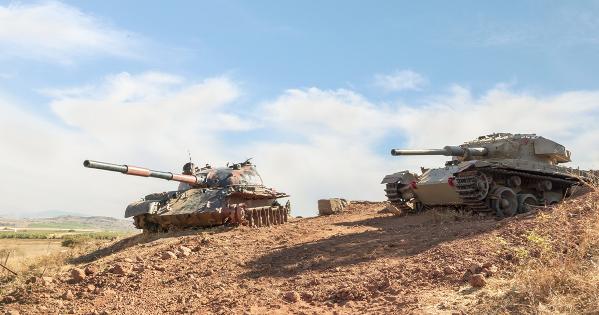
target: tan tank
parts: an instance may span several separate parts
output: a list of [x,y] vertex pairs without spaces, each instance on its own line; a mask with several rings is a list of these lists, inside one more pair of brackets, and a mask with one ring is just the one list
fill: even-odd
[[551,140],[532,134],[497,133],[481,137],[458,146],[447,146],[442,149],[418,150],[408,150],[392,149],[391,154],[395,156],[420,155],[435,155],[452,156],[452,160],[447,162],[444,167],[426,170],[419,176],[406,171],[388,175],[382,181],[386,186],[386,195],[393,204],[403,210],[418,211],[427,206],[448,205],[465,206],[471,211],[493,213],[501,217],[509,216],[528,211],[530,206],[552,204],[559,202],[571,191],[572,187],[582,184],[581,178],[587,176],[587,172],[558,165],[571,161],[571,153],[562,145]]
[[231,165],[226,167],[214,168],[208,165],[202,168],[198,168],[192,163],[186,163],[183,168],[183,174],[159,171],[128,165],[121,165],[95,161],[87,160],[83,162],[85,167],[117,172],[129,175],[158,178],[180,182],[178,190],[151,194],[128,205],[125,211],[125,217],[133,217],[135,226],[146,231],[154,232],[201,227],[207,227],[226,224],[240,224],[257,227],[281,224],[287,222],[290,211],[289,200],[284,206],[279,204],[277,199],[290,196],[263,185],[262,179],[254,166],[249,160]]

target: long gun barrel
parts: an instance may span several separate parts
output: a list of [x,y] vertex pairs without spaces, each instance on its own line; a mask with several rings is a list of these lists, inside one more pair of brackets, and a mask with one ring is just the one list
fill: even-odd
[[409,155],[431,155],[454,156],[485,156],[488,152],[487,148],[482,147],[466,148],[458,146],[446,146],[442,149],[434,149],[414,150],[410,150],[392,149],[390,153],[394,156]]
[[204,183],[204,178],[192,175],[174,174],[176,173],[157,171],[129,165],[121,165],[90,160],[86,160],[82,163],[85,167],[110,171],[123,173],[123,174],[146,177],[151,177],[187,183],[193,185],[200,185]]

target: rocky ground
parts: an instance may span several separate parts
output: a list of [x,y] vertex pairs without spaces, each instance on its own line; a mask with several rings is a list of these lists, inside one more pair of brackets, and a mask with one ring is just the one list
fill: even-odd
[[509,275],[522,258],[514,248],[525,241],[524,235],[536,225],[541,215],[549,209],[504,220],[456,213],[448,210],[432,210],[419,215],[397,216],[380,212],[386,207],[384,203],[353,202],[343,214],[311,218],[295,219],[284,225],[265,228],[216,228],[208,230],[154,235],[140,235],[117,242],[107,247],[74,259],[72,269],[51,277],[33,277],[24,285],[1,297],[0,309],[8,313],[21,314],[124,314],[205,313],[275,314],[296,313],[300,314],[427,313],[456,314],[471,313],[487,283]]

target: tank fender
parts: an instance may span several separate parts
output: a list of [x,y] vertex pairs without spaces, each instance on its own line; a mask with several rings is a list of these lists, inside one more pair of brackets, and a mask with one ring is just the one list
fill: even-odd
[[471,160],[469,161],[465,161],[458,164],[458,168],[456,172],[456,173],[464,171],[473,167],[479,168],[491,166],[492,164],[486,161],[480,160]]
[[413,174],[406,170],[388,175],[385,176],[382,181],[381,184],[394,183],[410,184],[411,182],[417,180],[417,176]]
[[145,214],[153,214],[158,212],[159,202],[155,200],[151,200],[147,201],[142,200],[142,201],[135,202],[128,205],[125,211],[125,218],[128,218],[134,216]]
[[143,200],[150,201],[163,201],[171,199],[178,197],[182,193],[179,191],[166,191],[168,192],[154,193],[145,196]]

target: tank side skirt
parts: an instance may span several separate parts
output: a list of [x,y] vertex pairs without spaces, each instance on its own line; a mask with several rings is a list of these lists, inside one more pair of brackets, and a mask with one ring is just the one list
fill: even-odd
[[134,217],[134,227],[152,232],[165,232],[174,229],[197,228],[203,228],[221,225],[228,223],[246,225],[250,227],[259,227],[283,224],[287,221],[289,208],[282,206],[273,206],[249,208],[244,207],[240,210],[241,205],[232,205],[230,211],[207,213],[195,213],[175,215],[163,215],[149,214],[139,215]]

